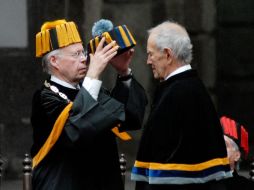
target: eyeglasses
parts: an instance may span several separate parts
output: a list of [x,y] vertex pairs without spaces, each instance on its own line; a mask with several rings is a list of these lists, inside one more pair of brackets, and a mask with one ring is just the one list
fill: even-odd
[[81,58],[81,56],[84,56],[84,58],[87,58],[87,51],[83,50],[79,51],[78,51],[71,53],[64,53],[61,55],[67,55],[71,56],[76,59]]

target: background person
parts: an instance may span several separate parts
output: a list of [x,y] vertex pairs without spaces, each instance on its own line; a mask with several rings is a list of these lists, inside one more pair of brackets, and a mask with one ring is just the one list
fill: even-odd
[[222,127],[223,127],[225,144],[226,144],[227,152],[228,157],[232,174],[233,174],[233,178],[230,178],[225,181],[225,183],[230,190],[240,190],[238,189],[245,190],[249,190],[254,189],[254,182],[247,178],[239,174],[241,160],[243,160],[247,158],[249,152],[248,133],[246,129],[240,124],[234,120],[228,117],[224,116],[223,115],[220,119]]

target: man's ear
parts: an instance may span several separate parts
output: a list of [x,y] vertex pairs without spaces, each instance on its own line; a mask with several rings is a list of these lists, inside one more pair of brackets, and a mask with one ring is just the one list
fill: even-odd
[[52,67],[58,69],[59,68],[59,64],[57,56],[53,55],[49,58],[49,60],[51,63]]
[[171,63],[173,56],[172,50],[169,48],[164,48],[164,50],[163,50],[166,56],[166,57],[170,63]]

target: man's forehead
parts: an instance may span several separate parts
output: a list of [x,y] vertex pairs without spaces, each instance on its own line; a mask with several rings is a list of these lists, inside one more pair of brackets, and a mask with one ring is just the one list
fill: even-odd
[[82,43],[77,43],[73,44],[66,46],[60,49],[65,50],[72,50],[83,49],[83,47]]
[[155,37],[153,36],[149,36],[147,43],[147,51],[154,51],[158,49],[155,42]]

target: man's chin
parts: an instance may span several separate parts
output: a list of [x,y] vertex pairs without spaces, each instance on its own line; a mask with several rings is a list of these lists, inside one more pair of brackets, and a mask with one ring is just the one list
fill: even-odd
[[85,77],[87,72],[85,70],[84,72],[80,72],[79,74],[79,78],[84,78]]
[[158,75],[154,73],[154,75],[153,73],[154,79],[159,79],[159,76]]
[[79,75],[77,78],[78,81],[81,82],[83,81],[86,75],[86,74],[82,75]]

